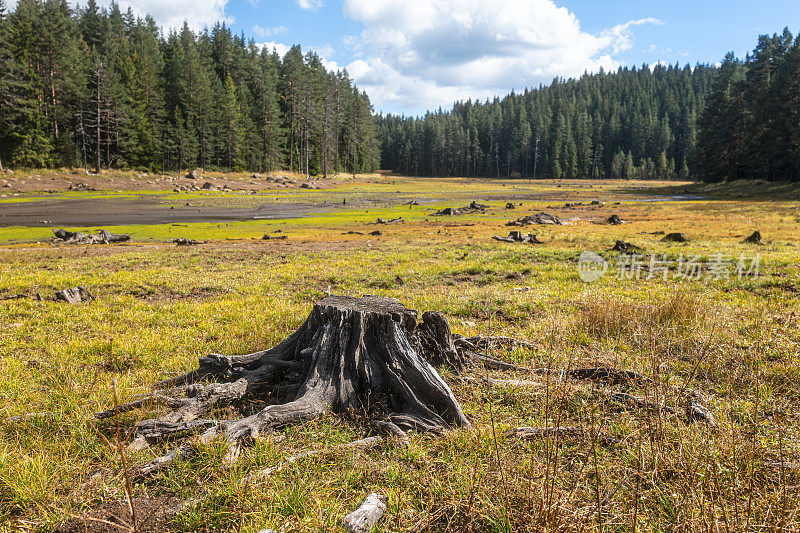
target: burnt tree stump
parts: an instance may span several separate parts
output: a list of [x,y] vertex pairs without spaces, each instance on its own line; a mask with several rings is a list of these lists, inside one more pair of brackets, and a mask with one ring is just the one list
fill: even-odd
[[[451,390],[431,364],[443,364],[458,370],[463,362],[455,348],[447,320],[438,313],[425,313],[421,322],[417,323],[417,313],[404,307],[397,299],[373,296],[356,297],[328,296],[317,303],[302,326],[278,345],[270,349],[245,355],[229,356],[214,354],[200,358],[197,370],[154,385],[159,392],[95,415],[101,420],[151,404],[166,405],[174,409],[164,417],[141,421],[137,426],[133,448],[141,448],[158,439],[201,433],[195,440],[203,444],[220,437],[228,448],[226,461],[235,461],[243,444],[275,429],[330,413],[362,413],[382,431],[401,436],[407,430],[436,431],[470,424]],[[213,409],[227,405],[242,404],[256,400],[272,403],[256,413],[236,420],[216,420],[208,417]],[[147,474],[160,469],[193,449],[191,439],[172,452],[140,468],[140,474]],[[182,398],[164,391],[183,391]]]

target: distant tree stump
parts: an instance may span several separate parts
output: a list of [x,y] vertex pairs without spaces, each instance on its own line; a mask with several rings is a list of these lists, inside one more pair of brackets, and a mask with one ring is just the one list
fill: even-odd
[[[320,416],[326,413],[363,413],[386,432],[404,436],[404,430],[439,431],[447,428],[470,425],[449,387],[428,361],[458,369],[464,363],[455,348],[449,326],[443,316],[437,313],[425,313],[421,322],[417,323],[417,315],[394,299],[372,296],[361,297],[328,296],[316,304],[303,325],[278,345],[268,350],[240,356],[209,355],[200,359],[198,369],[179,377],[156,384],[156,389],[184,387],[186,398],[180,398],[158,393],[98,414],[103,419],[153,403],[168,405],[173,411],[161,418],[146,420],[137,424],[135,447],[141,447],[156,439],[202,432],[198,440],[204,443],[221,436],[229,447],[227,460],[235,460],[242,444],[276,428]],[[272,404],[250,416],[230,421],[207,420],[202,418],[214,408],[253,400],[270,400]],[[159,469],[191,449],[190,443],[140,468],[145,474]]]

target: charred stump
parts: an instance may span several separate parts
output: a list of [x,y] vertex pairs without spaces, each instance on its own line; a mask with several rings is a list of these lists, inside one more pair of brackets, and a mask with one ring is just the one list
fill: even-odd
[[[316,304],[303,325],[278,345],[268,350],[237,356],[211,355],[200,358],[198,369],[155,385],[162,391],[95,415],[102,419],[155,403],[170,406],[174,410],[163,417],[139,422],[133,448],[141,448],[158,439],[200,433],[197,440],[203,444],[220,437],[228,448],[227,461],[235,460],[242,445],[277,428],[321,416],[327,413],[362,413],[383,431],[402,437],[406,430],[435,431],[470,425],[453,393],[428,360],[458,368],[463,363],[455,349],[449,327],[443,316],[436,313],[425,313],[421,322],[417,324],[417,314],[394,299],[374,296],[361,297],[328,296]],[[235,420],[215,420],[210,414],[213,409],[227,405],[240,405],[254,401],[273,402],[254,414]],[[140,474],[152,473],[193,449],[190,441],[172,452],[141,467]],[[184,397],[167,394],[165,389],[181,389]]]

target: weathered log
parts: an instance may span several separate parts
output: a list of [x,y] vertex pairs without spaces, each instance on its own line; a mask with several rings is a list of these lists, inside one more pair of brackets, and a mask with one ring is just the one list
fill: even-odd
[[[198,369],[159,384],[163,387],[185,386],[185,398],[180,399],[161,394],[159,401],[175,409],[161,418],[146,420],[137,424],[136,435],[149,441],[169,436],[203,431],[194,441],[203,445],[220,436],[228,449],[226,461],[235,461],[243,444],[277,428],[317,417],[329,412],[347,414],[353,412],[363,413],[372,420],[390,423],[399,430],[439,431],[469,424],[451,390],[423,355],[455,367],[458,363],[446,321],[440,315],[426,314],[418,325],[416,312],[406,308],[395,299],[372,296],[361,297],[328,296],[316,304],[303,325],[277,346],[268,350],[237,356],[210,355],[200,359]],[[277,402],[250,416],[237,420],[203,420],[216,407],[267,399]],[[192,441],[140,468],[140,474],[153,473],[193,450]],[[128,410],[128,404],[113,410],[113,414]],[[107,417],[108,411],[97,415]]]
[[185,238],[175,238],[172,242],[178,246],[192,246],[197,245],[204,244],[208,241],[201,241],[193,239]]
[[53,242],[65,244],[104,244],[125,242],[130,240],[130,235],[126,234],[115,234],[105,230],[100,230],[97,235],[78,232],[74,232],[62,229],[53,230],[54,236]]
[[359,508],[345,516],[343,523],[348,532],[353,533],[369,533],[382,517],[386,510],[385,496],[374,493],[370,493]]
[[126,242],[130,240],[131,236],[128,234],[114,234],[104,229],[99,232],[100,238],[107,243],[113,243]]

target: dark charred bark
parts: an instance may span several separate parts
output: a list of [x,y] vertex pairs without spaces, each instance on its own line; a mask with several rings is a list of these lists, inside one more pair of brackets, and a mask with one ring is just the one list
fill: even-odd
[[[460,364],[447,323],[441,315],[426,312],[421,323],[417,324],[416,313],[393,299],[371,296],[361,298],[330,296],[317,303],[303,325],[277,346],[268,350],[240,356],[209,355],[200,359],[198,369],[155,385],[161,392],[95,415],[101,419],[138,408],[150,402],[171,407],[173,411],[160,418],[143,421],[137,425],[134,447],[139,448],[154,440],[170,436],[183,436],[202,431],[197,441],[204,444],[219,437],[228,445],[228,460],[235,460],[242,444],[280,427],[321,416],[327,412],[364,414],[385,432],[400,434],[407,430],[436,431],[470,424],[450,389],[426,359],[456,367]],[[214,420],[210,412],[217,407],[267,399],[277,397],[279,402],[268,406],[253,415],[230,421]],[[142,475],[156,471],[192,449],[191,442],[140,468]],[[184,387],[185,398],[177,398],[162,392],[170,387]]]

